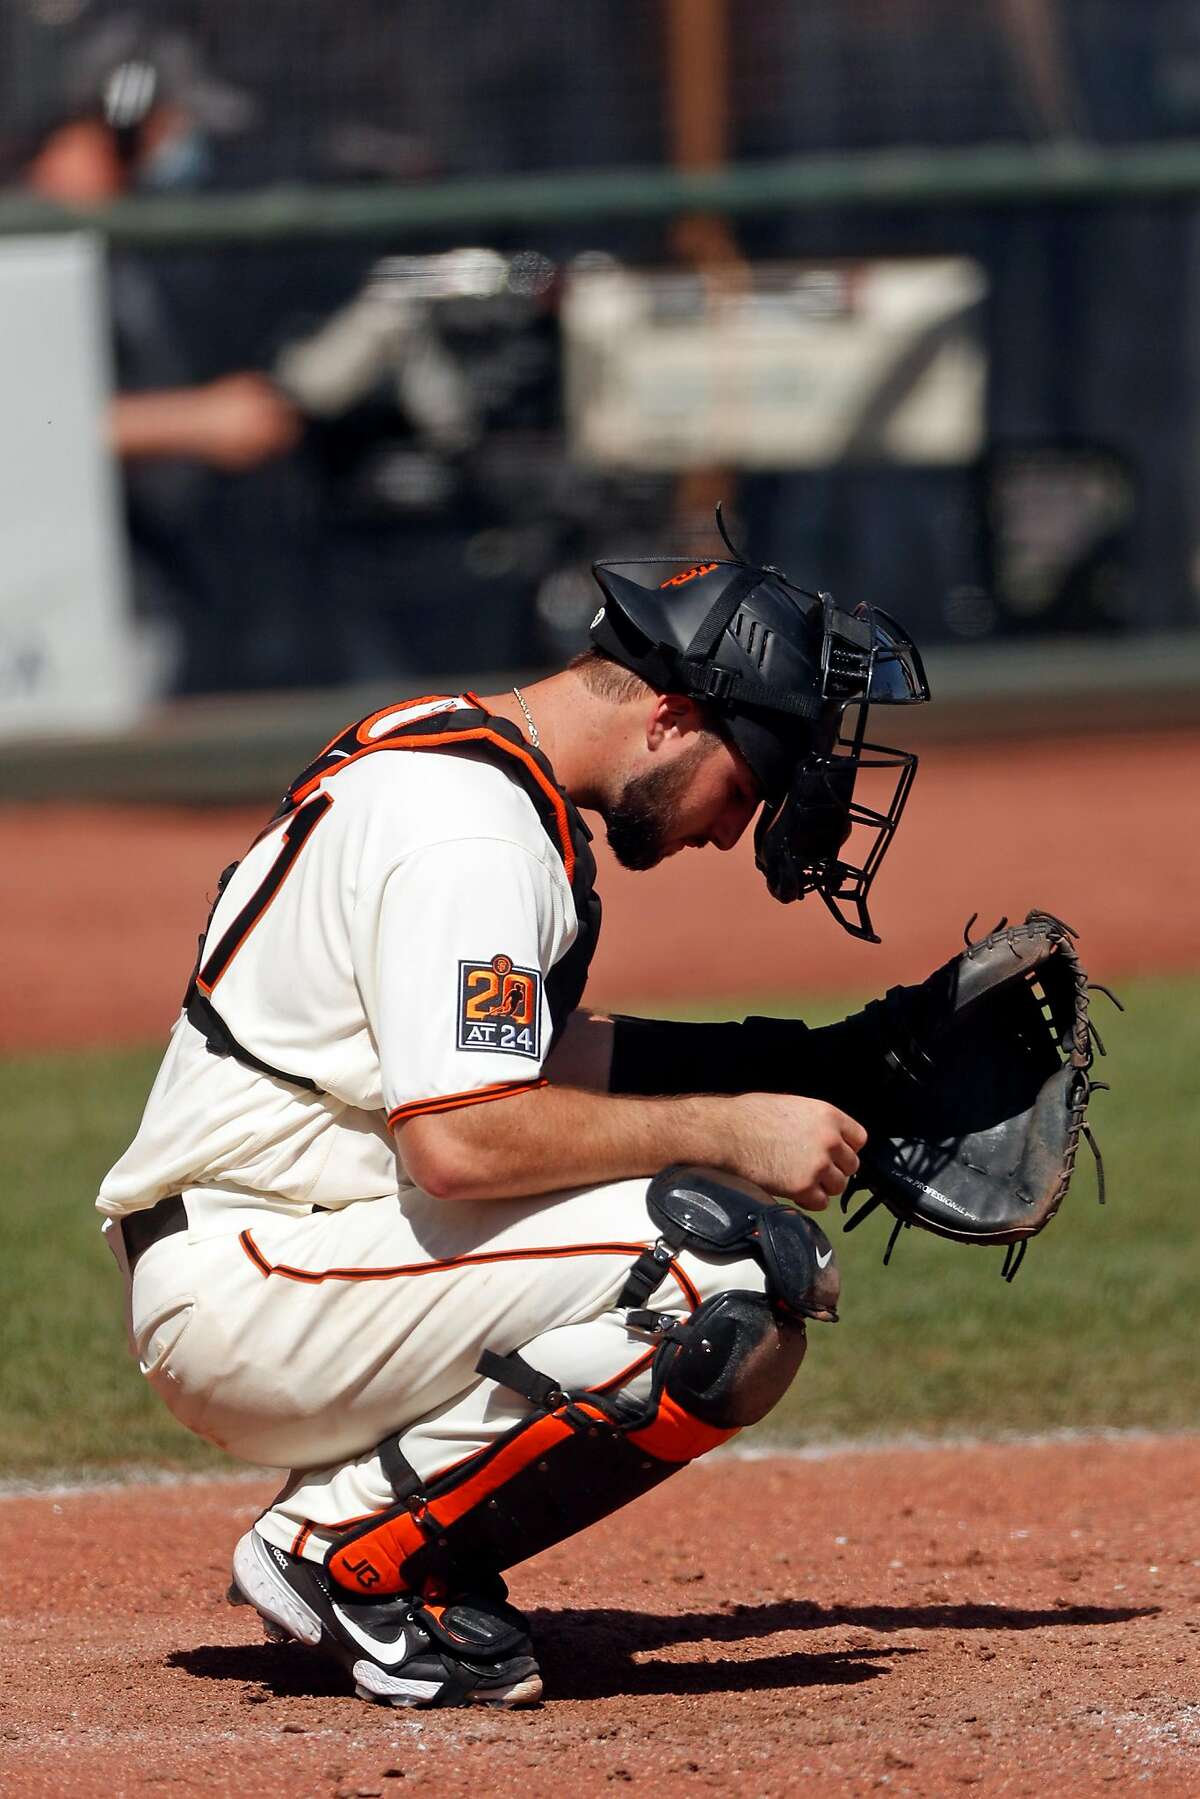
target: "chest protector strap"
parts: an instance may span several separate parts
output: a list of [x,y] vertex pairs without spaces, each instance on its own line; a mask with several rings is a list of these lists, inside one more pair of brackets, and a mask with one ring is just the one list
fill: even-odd
[[[322,1091],[310,1077],[272,1065],[236,1039],[221,1016],[212,992],[301,848],[317,815],[336,800],[335,777],[364,756],[388,752],[464,753],[501,768],[528,794],[541,824],[561,858],[571,890],[579,929],[570,950],[544,977],[554,1036],[580,1001],[599,934],[601,911],[594,885],[596,871],[590,833],[571,801],[557,784],[547,758],[527,743],[513,723],[488,713],[472,694],[396,703],[346,728],[295,778],[256,842],[285,821],[294,820],[294,828],[285,831],[279,857],[230,930],[213,946],[208,942],[216,909],[239,864],[235,862],[224,871],[200,941],[196,963],[183,1000],[184,1012],[215,1055],[231,1056],[246,1066],[312,1092]],[[319,791],[327,805],[311,805]]]

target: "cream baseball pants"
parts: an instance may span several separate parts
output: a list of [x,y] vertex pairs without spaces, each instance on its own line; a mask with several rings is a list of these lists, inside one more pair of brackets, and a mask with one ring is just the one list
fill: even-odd
[[[634,1259],[660,1235],[645,1207],[647,1180],[639,1179],[530,1199],[481,1202],[438,1201],[418,1192],[294,1216],[247,1197],[185,1189],[188,1228],[150,1244],[128,1280],[130,1344],[147,1379],[182,1424],[241,1460],[291,1470],[281,1493],[259,1522],[258,1530],[276,1546],[320,1560],[337,1529],[395,1503],[376,1446],[397,1435],[403,1455],[424,1481],[480,1449],[529,1415],[529,1402],[475,1372],[482,1351],[514,1352],[564,1388],[647,1395],[650,1377],[646,1335],[630,1331],[617,1301]],[[703,1300],[730,1289],[762,1293],[764,1274],[751,1258],[710,1260],[684,1249],[650,1304],[683,1319]],[[110,1223],[106,1234],[128,1278],[122,1234]]]

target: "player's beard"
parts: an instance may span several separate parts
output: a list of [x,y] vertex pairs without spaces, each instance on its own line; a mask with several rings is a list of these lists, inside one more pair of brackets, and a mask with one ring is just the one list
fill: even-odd
[[607,840],[620,865],[632,870],[644,870],[654,867],[664,856],[679,803],[690,786],[697,768],[720,746],[720,738],[704,730],[695,744],[670,764],[630,778],[605,816]]

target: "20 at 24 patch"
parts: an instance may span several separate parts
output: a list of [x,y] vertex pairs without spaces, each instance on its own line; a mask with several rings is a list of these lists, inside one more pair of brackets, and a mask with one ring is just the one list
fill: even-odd
[[457,1047],[461,1050],[488,1050],[540,1058],[540,1036],[542,975],[539,969],[516,966],[508,955],[498,954],[485,961],[460,961],[458,966]]

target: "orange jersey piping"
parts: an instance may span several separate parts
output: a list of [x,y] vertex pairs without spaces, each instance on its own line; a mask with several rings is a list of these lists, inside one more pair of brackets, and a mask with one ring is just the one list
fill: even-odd
[[418,1116],[439,1113],[535,1090],[548,1084],[545,1078],[494,1083],[474,1090],[412,1102],[396,1108],[387,1115],[388,1126],[394,1128]]
[[311,780],[292,794],[293,804],[297,806],[323,782],[331,780],[364,756],[382,751],[419,750],[486,740],[498,749],[522,762],[541,788],[553,807],[558,830],[560,850],[568,883],[573,882],[575,858],[566,807],[561,794],[542,772],[529,751],[508,741],[490,728],[481,726],[458,731],[433,733],[379,741],[353,753]]

